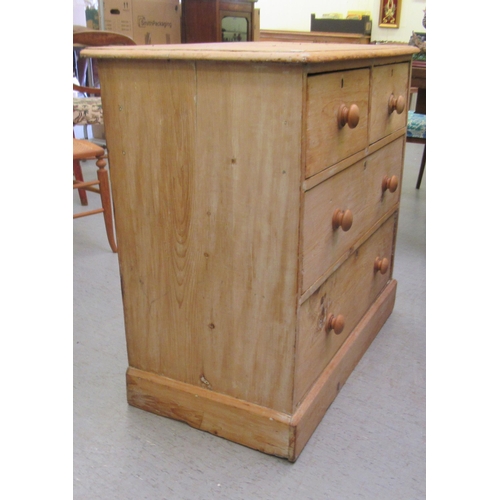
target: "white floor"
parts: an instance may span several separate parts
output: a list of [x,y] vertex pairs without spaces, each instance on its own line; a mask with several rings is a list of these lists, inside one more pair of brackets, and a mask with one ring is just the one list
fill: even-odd
[[[408,143],[407,147],[394,275],[399,284],[394,311],[332,405],[295,464],[261,453],[194,429],[185,424],[160,417],[128,406],[125,391],[126,350],[117,256],[111,252],[107,242],[102,217],[98,215],[75,220],[74,225],[74,500],[106,499],[133,500],[259,499],[418,500],[425,498],[426,458],[425,419],[426,415],[425,358],[426,329],[426,190],[425,175],[419,191],[415,187],[423,146]],[[97,195],[88,194],[92,203],[98,204]],[[74,209],[80,208],[75,194]]]

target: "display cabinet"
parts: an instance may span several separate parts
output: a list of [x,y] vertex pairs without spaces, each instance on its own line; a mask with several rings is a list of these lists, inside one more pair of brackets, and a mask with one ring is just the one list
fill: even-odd
[[257,0],[182,0],[182,43],[253,41],[254,26],[253,25],[254,5]]

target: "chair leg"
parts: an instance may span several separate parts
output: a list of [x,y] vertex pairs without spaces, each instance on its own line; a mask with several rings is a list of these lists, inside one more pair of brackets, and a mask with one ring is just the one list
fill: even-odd
[[426,145],[425,145],[421,164],[417,181],[416,188],[417,189],[419,189],[423,175],[425,167],[426,161]]
[[106,232],[109,244],[113,252],[117,253],[117,247],[114,235],[114,227],[112,207],[110,189],[108,172],[106,169],[106,162],[103,158],[99,158],[96,164],[98,168],[98,172],[97,172],[99,183],[99,188],[101,199]]
[[[83,175],[80,162],[79,161],[74,159],[73,162],[73,173],[76,180],[82,182],[84,181]],[[88,206],[88,202],[87,195],[85,189],[78,189],[78,192],[81,204],[84,206]]]

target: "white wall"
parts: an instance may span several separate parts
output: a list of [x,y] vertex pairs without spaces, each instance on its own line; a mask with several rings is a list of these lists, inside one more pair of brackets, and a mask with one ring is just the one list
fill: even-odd
[[73,0],[73,25],[86,26],[85,10],[86,6],[84,0]]
[[[255,6],[260,9],[261,17],[260,23],[262,29],[310,31],[310,17],[312,13],[319,14],[337,12],[346,15],[348,11],[371,11],[373,24],[371,37],[373,41],[393,41],[408,42],[413,31],[425,31],[422,25],[423,14],[426,4],[426,0],[402,0],[402,7],[400,25],[398,29],[378,27],[380,0],[258,0]],[[85,0],[73,0],[73,24],[85,25]],[[86,0],[92,3],[97,0]]]
[[[73,25],[86,26],[86,22],[85,11],[87,6],[96,7],[102,10],[102,0],[73,0]],[[100,18],[101,25],[100,29],[104,29],[104,22]]]
[[398,29],[388,28],[382,28],[378,27],[380,4],[379,0],[372,0],[373,7],[372,8],[373,17],[372,40],[377,41],[383,40],[408,42],[412,34],[412,31],[419,32],[426,32],[426,29],[423,27],[422,22],[424,15],[424,11],[426,7],[426,0],[403,0],[400,22],[400,26]]
[[260,24],[262,29],[310,31],[310,17],[313,12],[317,15],[334,12],[345,14],[349,11],[371,11],[373,23],[372,34],[372,40],[377,41],[382,40],[408,42],[413,31],[425,31],[422,25],[423,14],[426,4],[426,0],[402,0],[402,6],[400,24],[399,29],[389,28],[379,28],[378,24],[379,18],[380,0],[258,0],[255,6],[260,9]]

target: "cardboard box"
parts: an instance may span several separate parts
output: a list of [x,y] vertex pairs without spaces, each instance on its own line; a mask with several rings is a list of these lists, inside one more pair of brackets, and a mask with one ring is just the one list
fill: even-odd
[[138,45],[164,44],[181,43],[181,9],[179,0],[104,0],[103,4],[105,29],[130,36]]
[[121,33],[130,37],[133,38],[133,31],[132,26],[133,22],[132,11],[132,0],[104,0],[103,4],[104,18],[104,29],[110,31]]

